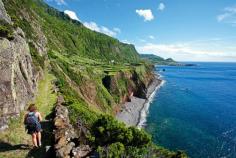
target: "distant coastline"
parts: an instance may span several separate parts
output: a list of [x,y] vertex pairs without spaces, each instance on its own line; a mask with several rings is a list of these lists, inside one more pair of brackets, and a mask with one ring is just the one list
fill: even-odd
[[146,118],[150,104],[150,103],[155,95],[159,88],[163,85],[164,81],[160,79],[160,75],[155,75],[155,77],[154,79],[148,87],[147,90],[147,94],[146,92],[147,99],[138,98],[133,96],[131,97],[131,101],[124,104],[122,110],[116,116],[116,118],[120,121],[124,122],[127,126],[138,126],[136,127],[141,128],[145,125],[146,119]]
[[175,66],[196,66],[196,64],[188,63],[178,62],[174,60],[171,58],[169,58],[165,59],[159,56],[152,54],[140,54],[140,56],[142,59],[155,65],[160,65]]

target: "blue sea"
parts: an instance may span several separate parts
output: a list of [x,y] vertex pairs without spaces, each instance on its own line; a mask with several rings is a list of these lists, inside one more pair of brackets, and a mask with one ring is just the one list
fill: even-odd
[[166,81],[164,85],[156,93],[151,103],[150,102],[149,112],[146,119],[146,130],[153,136],[154,142],[167,148],[173,150],[183,150],[192,158],[236,158],[236,63],[194,63],[198,66],[186,67],[182,67],[162,66],[156,67],[156,71],[162,76],[161,78]]

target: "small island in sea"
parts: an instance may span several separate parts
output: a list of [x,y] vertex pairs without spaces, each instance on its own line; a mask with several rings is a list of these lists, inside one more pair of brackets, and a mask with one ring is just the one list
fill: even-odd
[[171,58],[169,58],[165,59],[159,56],[152,54],[140,54],[140,57],[144,60],[150,62],[155,65],[161,65],[176,66],[195,66],[197,65],[192,63],[188,63],[178,62],[176,61]]

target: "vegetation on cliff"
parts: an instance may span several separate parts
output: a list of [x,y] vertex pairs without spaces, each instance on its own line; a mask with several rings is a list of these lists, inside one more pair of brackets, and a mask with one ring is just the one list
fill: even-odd
[[[7,11],[14,23],[14,26],[22,28],[26,35],[34,65],[37,71],[43,70],[50,71],[56,79],[55,85],[58,89],[58,93],[64,97],[65,101],[64,105],[69,109],[70,119],[74,126],[77,126],[78,120],[82,121],[84,126],[88,131],[86,136],[89,144],[93,147],[93,150],[100,154],[101,157],[120,157],[123,155],[129,157],[142,157],[146,156],[153,157],[186,157],[181,153],[174,153],[156,146],[151,143],[151,137],[144,131],[131,127],[127,128],[124,124],[117,122],[113,116],[119,108],[121,103],[128,100],[132,93],[136,96],[145,98],[145,92],[148,85],[152,80],[154,76],[152,72],[152,65],[142,61],[135,49],[132,45],[121,43],[116,39],[100,33],[92,31],[83,26],[80,22],[72,20],[65,14],[50,7],[40,0],[3,0]],[[47,97],[42,94],[42,98],[37,99],[39,106],[46,103],[38,101]],[[46,113],[51,110],[45,107],[42,111]]]
[[182,158],[187,157],[183,152],[171,152],[161,147],[152,144],[150,135],[148,135],[145,131],[132,127],[127,128],[124,124],[119,122],[110,116],[101,116],[94,124],[91,130],[92,134],[95,138],[94,143],[101,157],[107,157],[112,158],[117,157],[135,157],[133,158],[154,157]]
[[9,24],[2,20],[0,20],[0,37],[4,37],[10,40],[14,39],[13,38],[13,26],[10,24]]

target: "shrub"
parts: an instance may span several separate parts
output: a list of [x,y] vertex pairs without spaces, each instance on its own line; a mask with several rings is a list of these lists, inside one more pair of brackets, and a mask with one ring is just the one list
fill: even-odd
[[27,43],[29,44],[30,52],[31,56],[33,60],[33,62],[37,69],[39,69],[41,66],[41,68],[45,68],[45,62],[44,64],[46,56],[40,56],[39,52],[37,50],[32,42]]
[[94,135],[95,139],[95,143],[99,146],[103,146],[105,145],[114,143],[119,142],[125,145],[126,146],[130,146],[139,147],[144,146],[150,143],[151,141],[151,137],[145,132],[134,127],[127,128],[124,123],[121,123],[116,120],[111,116],[105,115],[103,115],[93,124],[92,129],[92,134]]
[[144,130],[140,130],[134,127],[130,127],[129,129],[133,132],[131,132],[133,136],[133,139],[130,145],[132,146],[136,146],[141,147],[146,145],[150,143],[151,141],[151,136],[147,134]]
[[4,21],[2,20],[0,20],[0,25],[1,23],[0,28],[0,37],[4,37],[10,40],[13,40],[14,39],[13,34],[13,26],[12,26]]
[[101,147],[99,146],[97,150],[97,153],[98,151],[100,157],[113,158],[120,158],[124,156],[125,152],[125,147],[122,143],[118,142],[116,143],[114,143],[107,147]]

